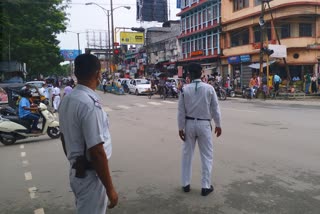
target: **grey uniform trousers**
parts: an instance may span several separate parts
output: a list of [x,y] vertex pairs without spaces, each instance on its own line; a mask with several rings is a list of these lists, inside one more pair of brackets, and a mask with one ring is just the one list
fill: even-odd
[[213,162],[213,149],[212,134],[212,130],[211,123],[208,121],[191,120],[187,120],[185,130],[185,141],[182,147],[182,163],[181,167],[182,172],[181,174],[182,186],[189,185],[191,183],[192,169],[192,162],[196,141],[198,144],[201,158],[202,168],[202,178],[201,182],[202,188],[210,188]]
[[87,175],[85,178],[79,178],[75,177],[75,170],[71,168],[70,173],[70,185],[76,199],[76,208],[77,214],[105,214],[106,212],[108,199],[106,194],[106,190],[99,178],[94,170],[90,170],[86,171]]

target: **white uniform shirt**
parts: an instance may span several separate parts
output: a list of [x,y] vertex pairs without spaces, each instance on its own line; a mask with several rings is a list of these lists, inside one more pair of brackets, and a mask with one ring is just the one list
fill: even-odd
[[57,96],[60,96],[60,89],[57,87],[56,86],[53,90],[53,94]]
[[106,113],[99,102],[100,98],[93,90],[85,86],[78,84],[71,93],[62,100],[59,109],[59,113],[60,129],[64,136],[64,137],[68,160],[72,163],[75,161],[76,157],[84,154],[84,145],[86,142],[87,152],[87,159],[91,161],[88,149],[102,142],[108,159],[111,157],[112,149],[108,118]]
[[[221,115],[217,97],[216,93],[214,89],[210,84],[203,83],[199,78],[190,84],[186,85],[183,89],[183,94],[179,95],[178,112],[178,124],[179,130],[184,130],[186,122],[186,116],[201,119],[213,119],[215,123],[216,127],[221,127],[220,121]],[[197,85],[197,90],[195,89]]]

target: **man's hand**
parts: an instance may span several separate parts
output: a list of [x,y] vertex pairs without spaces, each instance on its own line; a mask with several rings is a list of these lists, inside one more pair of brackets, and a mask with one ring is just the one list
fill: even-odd
[[108,196],[110,202],[108,206],[109,209],[111,209],[115,207],[117,205],[118,201],[118,196],[117,192],[113,189],[111,191],[107,192],[107,196]]
[[179,130],[179,135],[182,141],[185,141],[185,135],[184,130]]
[[222,133],[222,129],[220,127],[216,127],[215,129],[215,133],[218,138]]

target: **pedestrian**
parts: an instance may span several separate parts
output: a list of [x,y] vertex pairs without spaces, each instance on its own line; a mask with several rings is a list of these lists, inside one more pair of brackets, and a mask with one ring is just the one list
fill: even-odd
[[190,191],[192,160],[196,142],[198,143],[202,165],[202,184],[201,195],[205,196],[211,193],[214,189],[211,183],[211,179],[213,160],[213,152],[212,131],[211,120],[213,119],[215,123],[215,133],[218,138],[222,134],[220,122],[221,115],[216,92],[212,86],[201,82],[200,78],[202,69],[200,64],[194,63],[190,63],[188,67],[191,77],[192,83],[185,86],[182,94],[179,98],[178,111],[178,121],[179,135],[183,142],[182,149],[182,173],[181,171],[182,188],[185,193]]
[[61,99],[60,94],[61,92],[59,87],[58,84],[56,84],[53,90],[53,102],[54,112],[57,112],[58,110],[58,108],[60,104]]
[[107,83],[107,82],[106,78],[103,78],[102,82],[103,88],[104,93],[106,93],[107,89],[106,91]]
[[309,91],[311,83],[311,78],[309,73],[305,75],[305,93],[307,94],[311,93]]
[[311,79],[311,87],[312,93],[317,93],[317,78],[315,74],[314,74],[312,78]]
[[254,92],[257,88],[257,81],[256,74],[253,74],[252,77],[249,82],[249,86],[251,93],[250,92],[251,100],[254,96]]
[[68,81],[65,88],[64,89],[64,93],[63,97],[64,97],[71,93],[73,89],[71,86],[71,82]]
[[106,214],[108,197],[110,201],[109,208],[117,206],[118,196],[113,185],[108,162],[111,156],[112,151],[111,138],[109,131],[109,124],[107,114],[102,108],[100,99],[95,90],[101,81],[101,75],[100,71],[101,67],[99,59],[95,56],[90,54],[81,54],[75,60],[75,72],[78,82],[72,93],[65,97],[62,101],[59,110],[59,116],[61,132],[61,138],[64,151],[71,165],[69,176],[71,187],[76,199],[76,209],[78,214]]
[[282,80],[281,79],[279,75],[277,74],[276,73],[273,77],[274,88],[275,94],[278,94],[279,90],[279,87]]

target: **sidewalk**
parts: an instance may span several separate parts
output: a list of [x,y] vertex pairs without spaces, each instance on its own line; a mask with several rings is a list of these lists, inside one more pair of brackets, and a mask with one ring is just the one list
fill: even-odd
[[264,100],[258,99],[248,100],[241,97],[236,97],[232,98],[228,97],[227,99],[240,101],[247,102],[245,101],[251,102],[271,104],[283,104],[294,105],[313,106],[319,106],[320,108],[320,96],[306,96],[305,98],[302,96],[293,98],[291,97],[287,99],[280,97],[277,99],[268,99]]

